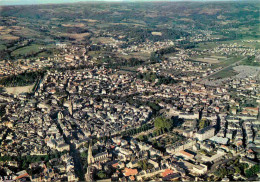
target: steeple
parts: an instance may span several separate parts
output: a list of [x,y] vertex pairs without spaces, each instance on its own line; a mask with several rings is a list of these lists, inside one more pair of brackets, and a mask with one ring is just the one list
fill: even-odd
[[92,150],[92,142],[91,140],[89,144],[88,155],[88,165],[91,165],[93,161]]
[[62,120],[64,117],[62,112],[60,110],[58,113],[58,120]]
[[70,115],[73,116],[73,103],[71,99],[69,102],[69,109],[68,107]]

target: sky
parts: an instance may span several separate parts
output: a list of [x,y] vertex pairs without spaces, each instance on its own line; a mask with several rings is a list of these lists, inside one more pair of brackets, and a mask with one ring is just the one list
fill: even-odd
[[[117,2],[125,2],[140,1],[144,1],[142,2],[149,1],[168,1],[166,0],[0,0],[0,5],[23,5],[36,4],[40,4],[57,3],[67,3],[84,2],[91,1],[93,2],[98,1],[102,1],[106,2],[110,1]],[[188,1],[227,1],[225,0],[185,0]],[[182,0],[167,0],[170,1],[184,1]],[[236,0],[238,1],[240,0]]]

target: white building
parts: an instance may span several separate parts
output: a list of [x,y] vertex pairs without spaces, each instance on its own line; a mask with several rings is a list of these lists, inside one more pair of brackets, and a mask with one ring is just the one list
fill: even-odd
[[209,126],[207,127],[202,129],[198,131],[195,135],[196,138],[201,141],[207,139],[208,139],[214,136],[215,134],[215,128],[211,126]]

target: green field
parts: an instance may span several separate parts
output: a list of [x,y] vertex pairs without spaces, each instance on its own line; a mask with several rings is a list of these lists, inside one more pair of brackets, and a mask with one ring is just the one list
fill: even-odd
[[7,47],[4,45],[0,45],[0,51],[3,50],[5,50]]
[[256,66],[260,67],[258,66],[260,66],[260,62],[255,62],[255,58],[256,60],[255,56],[250,56],[252,57],[249,57],[243,61],[242,60],[241,65]]
[[[244,58],[241,56],[237,56],[239,57],[232,57],[228,59],[225,61],[223,61],[220,63],[213,65],[212,68],[216,68],[221,66],[222,67],[226,67],[230,65],[232,65],[233,66],[229,66],[231,67],[226,68],[219,72],[214,75],[210,76],[212,78],[220,79],[229,77],[237,75],[237,72],[233,70],[233,67],[236,65],[233,65],[232,64],[237,62]],[[257,64],[258,63],[253,63],[251,62],[255,59],[254,58],[250,59],[247,59],[237,64],[244,65],[248,65],[257,66],[253,64]]]
[[40,45],[36,45],[35,44],[21,48],[17,49],[10,54],[13,56],[24,55],[37,53],[38,52],[40,51],[40,47],[43,47]]
[[203,55],[197,55],[199,56],[192,57],[188,60],[194,62],[201,62],[202,64],[202,61],[197,60],[200,58],[215,58],[220,62],[218,63],[213,63],[212,64],[209,60],[208,63],[211,63],[211,67],[213,69],[215,69],[219,67],[226,67],[242,59],[243,58],[242,56],[228,57],[229,58],[222,57],[218,56],[220,57],[214,57],[214,55],[209,56]]
[[244,57],[240,56],[236,56],[238,57],[233,57],[227,58],[227,59],[220,62],[221,63],[213,64],[211,67],[212,69],[220,67],[225,67],[230,65],[242,59]]
[[[260,49],[260,42],[256,42],[259,40],[257,39],[247,38],[249,39],[243,38],[245,39],[237,40],[222,41],[214,42],[209,42],[201,43],[197,44],[195,48],[193,49],[195,50],[202,51],[200,50],[208,49],[212,49],[222,44],[230,44],[237,43],[239,45],[250,48]],[[253,42],[248,42],[249,40]]]
[[197,44],[195,48],[193,49],[195,50],[202,51],[200,50],[209,49],[213,49],[213,48],[218,46],[219,44],[219,42],[204,42],[206,43],[201,43]]
[[237,72],[234,71],[232,67],[229,67],[221,71],[214,75],[210,76],[210,78],[221,79],[231,77],[237,75]]
[[11,54],[13,56],[18,56],[22,55],[23,56],[36,54],[40,52],[41,52],[41,48],[45,48],[47,49],[53,47],[52,45],[47,45],[49,46],[42,45],[32,44],[32,45],[24,47],[14,50]]
[[49,57],[54,56],[52,54],[46,51],[40,53],[39,54],[38,52],[37,57]]

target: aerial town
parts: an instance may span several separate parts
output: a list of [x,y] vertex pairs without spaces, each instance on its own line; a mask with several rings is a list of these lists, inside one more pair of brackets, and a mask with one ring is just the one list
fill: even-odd
[[[0,181],[106,181],[258,181],[260,176],[259,162],[260,156],[260,41],[252,38],[247,38],[240,41],[219,41],[222,37],[209,30],[202,30],[188,38],[181,36],[175,39],[153,40],[146,39],[145,41],[127,45],[123,35],[107,31],[97,33],[106,41],[92,42],[87,45],[81,42],[72,44],[70,40],[56,42],[49,47],[45,45],[39,47],[40,52],[14,56],[7,44],[5,49],[1,50],[0,67]],[[28,45],[21,39],[14,44],[21,53]],[[48,49],[56,50],[45,56],[37,56],[44,51],[49,52]],[[154,31],[151,36],[162,36],[163,33]],[[0,31],[4,32],[7,25],[2,25]],[[0,34],[1,44],[4,37]],[[88,20],[89,24],[97,22]],[[10,57],[3,56],[7,52]],[[21,49],[20,44],[25,44]]]

